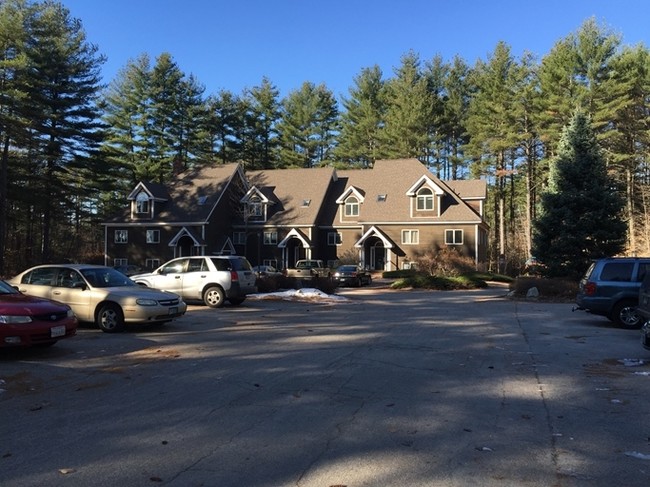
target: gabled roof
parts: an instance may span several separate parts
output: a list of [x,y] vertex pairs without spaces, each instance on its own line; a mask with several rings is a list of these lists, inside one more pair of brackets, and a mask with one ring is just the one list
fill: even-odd
[[356,196],[361,203],[365,200],[365,195],[363,190],[350,185],[346,190],[340,197],[336,199],[336,203],[339,204],[344,203],[347,198],[351,195]]
[[[435,220],[441,222],[481,222],[481,218],[448,184],[435,176],[418,159],[397,159],[393,160],[377,160],[372,169],[337,170],[339,193],[332,196],[332,203],[336,208],[336,201],[348,187],[360,188],[365,194],[365,199],[360,208],[359,222],[370,224],[385,222],[407,222],[412,220],[410,200],[414,191],[426,184],[444,199],[443,213]],[[467,194],[477,198],[486,193],[486,181],[468,181],[466,185],[455,181],[453,187],[459,188]]]
[[132,192],[127,196],[127,200],[131,201],[136,199],[137,195],[142,191],[148,194],[150,197],[156,201],[161,201],[161,202],[169,200],[170,197],[166,186],[160,184],[146,181],[138,183]]
[[316,224],[330,186],[337,176],[333,168],[296,168],[252,171],[247,173],[250,185],[260,190],[270,201],[276,203],[270,207],[266,223],[271,225],[282,226],[312,226]]
[[[240,164],[222,164],[224,165],[208,166],[184,172],[178,175],[166,188],[162,185],[146,182],[139,183],[129,196],[132,201],[142,189],[150,193],[156,203],[154,209],[154,220],[160,222],[178,223],[182,222],[187,223],[191,222],[200,223],[207,221],[218,203],[224,196],[224,191],[234,179],[238,179],[244,192],[249,189]],[[130,221],[129,210],[125,208],[125,213],[112,221]]]

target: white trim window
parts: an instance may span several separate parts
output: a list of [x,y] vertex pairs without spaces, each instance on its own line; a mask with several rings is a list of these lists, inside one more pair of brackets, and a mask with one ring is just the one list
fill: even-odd
[[234,245],[245,245],[246,243],[246,232],[233,232],[233,236],[232,241]]
[[116,267],[127,266],[128,264],[128,259],[124,258],[115,258],[114,261],[114,266]]
[[114,242],[117,244],[124,244],[128,243],[128,230],[115,230],[114,238]]
[[144,191],[140,191],[136,197],[135,208],[137,214],[148,214],[150,211],[150,198]]
[[401,235],[401,243],[408,245],[414,245],[419,244],[419,230],[405,229],[407,230],[402,230]]
[[337,232],[328,232],[327,237],[327,242],[328,246],[334,246],[341,245],[342,243],[342,237],[341,233]]
[[434,209],[434,197],[433,192],[430,188],[424,187],[417,192],[416,203],[416,207],[417,211],[430,211]]
[[264,214],[263,203],[260,197],[256,195],[252,195],[247,204],[248,206],[248,215],[251,220],[260,220],[264,218]]
[[462,229],[445,229],[445,245],[463,245],[463,233],[464,233]]
[[359,216],[359,208],[360,204],[358,199],[354,196],[350,196],[345,200],[344,213],[345,217],[354,217]]
[[277,269],[277,259],[264,259],[263,261],[263,265],[272,267],[276,269]]
[[153,269],[151,270],[158,268],[160,265],[160,260],[158,259],[146,259],[145,261],[145,265],[147,269]]
[[156,244],[160,242],[160,230],[146,230],[146,243],[149,244]]
[[264,245],[277,245],[278,241],[278,235],[277,231],[265,231],[263,237],[263,241]]

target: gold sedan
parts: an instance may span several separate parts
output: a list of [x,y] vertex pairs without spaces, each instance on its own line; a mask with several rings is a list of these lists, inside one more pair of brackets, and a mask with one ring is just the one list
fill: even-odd
[[55,300],[69,305],[77,317],[79,321],[96,323],[99,328],[108,333],[121,331],[125,324],[148,323],[161,324],[182,316],[188,307],[179,295],[170,292],[144,288],[136,284],[124,274],[110,267],[85,264],[66,264],[64,265],[43,265],[30,268],[10,280],[10,284],[26,294]]

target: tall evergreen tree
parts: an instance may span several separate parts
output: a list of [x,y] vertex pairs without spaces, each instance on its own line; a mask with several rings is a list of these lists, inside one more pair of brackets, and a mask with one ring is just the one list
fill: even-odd
[[541,211],[535,225],[534,242],[534,254],[546,265],[549,276],[566,276],[577,277],[585,271],[592,259],[615,255],[623,250],[625,241],[625,223],[622,218],[623,202],[608,176],[605,161],[591,126],[589,117],[578,110],[561,136],[557,157],[552,160],[547,189],[541,199]]
[[402,57],[401,64],[396,70],[396,77],[386,81],[386,96],[385,100],[386,108],[383,130],[381,132],[382,156],[388,158],[419,158],[422,162],[427,159],[429,143],[429,121],[432,117],[433,107],[433,101],[429,87],[428,80],[422,75],[419,56],[411,51]]
[[205,131],[211,151],[222,164],[234,162],[240,159],[242,151],[242,141],[244,130],[244,118],[246,110],[246,104],[238,96],[227,90],[221,90],[214,96],[209,96],[206,102],[208,113]]
[[424,162],[430,167],[436,167],[439,174],[441,167],[446,169],[450,167],[449,156],[447,149],[447,138],[445,114],[445,103],[447,98],[446,87],[446,80],[449,74],[449,65],[445,63],[440,55],[436,55],[432,60],[426,63],[423,75],[427,82],[431,106],[430,116],[426,122],[426,128],[428,135],[428,144]]
[[247,109],[244,117],[245,129],[244,160],[248,169],[269,169],[278,166],[278,148],[279,144],[277,130],[277,125],[280,119],[280,110],[279,91],[268,78],[264,77],[261,84],[246,91],[245,96]]
[[[31,151],[32,156],[38,158],[42,170],[38,173],[41,177],[29,191],[40,196],[35,202],[42,213],[41,257],[45,262],[51,258],[51,247],[53,239],[53,222],[59,217],[72,222],[79,205],[80,190],[93,191],[86,179],[94,174],[93,161],[101,135],[97,121],[100,114],[96,103],[101,83],[99,69],[105,58],[99,55],[97,47],[88,43],[80,21],[71,17],[69,11],[59,3],[46,2],[36,5],[35,14],[30,18],[29,33],[25,51],[30,74],[30,88],[28,104],[32,145],[38,151]],[[69,232],[63,232],[74,249],[76,235],[70,238]]]
[[28,124],[28,120],[25,115],[24,105],[27,98],[29,89],[26,74],[27,65],[26,48],[28,30],[26,25],[29,15],[26,0],[8,0],[0,4],[0,141],[2,149],[0,160],[0,274],[4,272],[5,264],[9,190],[10,150],[12,146],[21,146],[26,134],[25,130]]
[[507,209],[508,183],[515,175],[515,165],[519,138],[516,125],[515,98],[518,89],[517,80],[518,65],[512,55],[509,47],[501,41],[487,62],[479,61],[473,72],[473,79],[476,89],[468,115],[467,128],[471,137],[466,149],[474,158],[473,172],[475,176],[484,175],[493,178],[494,184],[491,194],[494,224],[499,232],[495,235],[493,249],[505,257],[508,249],[506,211]]
[[385,105],[382,95],[384,87],[383,74],[378,65],[368,68],[362,69],[361,73],[354,78],[354,86],[349,89],[350,98],[343,98],[342,103],[344,110],[341,115],[341,129],[338,137],[337,154],[337,159],[353,166],[367,167],[372,165],[379,156],[381,150],[379,133],[383,124]]
[[101,148],[105,158],[109,163],[108,168],[116,184],[116,188],[126,191],[139,181],[149,179],[149,161],[152,156],[150,149],[149,121],[149,78],[151,69],[149,57],[144,53],[134,60],[130,60],[125,67],[121,69],[105,91],[102,98],[103,120],[107,127],[106,136]]
[[465,155],[465,147],[469,141],[468,133],[466,128],[469,106],[472,94],[472,90],[469,82],[470,72],[469,66],[459,56],[455,56],[444,82],[446,97],[444,101],[443,130],[446,141],[447,165],[440,175],[450,180],[460,178],[461,174],[467,171],[467,159]]
[[323,85],[317,86],[310,82],[305,82],[300,89],[292,92],[283,100],[282,118],[278,125],[281,146],[280,153],[280,166],[311,167],[331,162],[333,158],[332,153],[334,146],[334,135],[338,128],[338,108],[332,92]]
[[[624,189],[626,204],[626,219],[628,223],[628,248],[631,253],[648,252],[650,241],[646,239],[645,245],[637,241],[637,235],[642,236],[649,234],[645,218],[646,210],[644,201],[638,196],[644,194],[644,187],[648,184],[646,172],[647,162],[650,157],[650,51],[644,46],[640,45],[633,48],[627,48],[612,58],[610,75],[601,83],[603,98],[595,115],[596,125],[600,128],[599,139],[605,149],[610,172]],[[640,212],[642,218],[636,218]]]

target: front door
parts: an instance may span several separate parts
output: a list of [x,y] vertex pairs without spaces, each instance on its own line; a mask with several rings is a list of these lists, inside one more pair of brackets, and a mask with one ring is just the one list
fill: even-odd
[[370,263],[371,269],[378,270],[385,270],[386,254],[386,250],[381,240],[377,239],[377,241],[370,245]]

